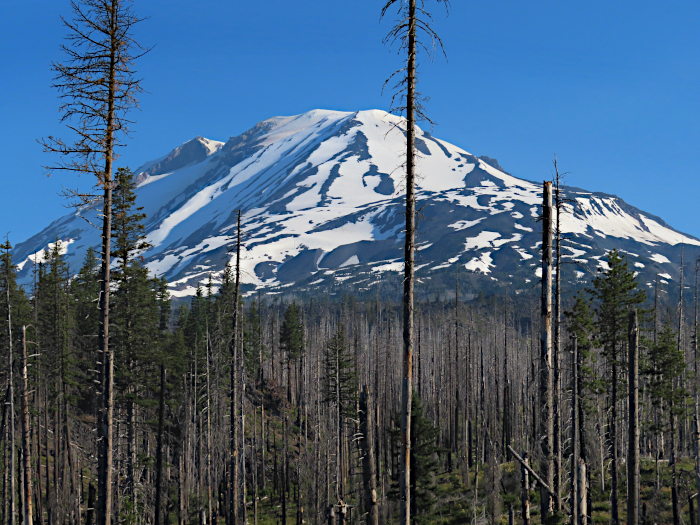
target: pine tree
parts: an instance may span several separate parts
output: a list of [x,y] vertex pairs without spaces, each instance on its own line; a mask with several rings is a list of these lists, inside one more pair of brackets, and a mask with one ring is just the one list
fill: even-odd
[[600,275],[594,279],[593,287],[590,291],[597,301],[596,315],[597,345],[602,348],[603,354],[611,369],[611,378],[608,383],[610,391],[610,423],[609,430],[611,457],[611,519],[614,524],[619,523],[619,496],[618,492],[619,462],[619,441],[617,429],[618,421],[618,399],[620,356],[619,351],[627,341],[628,311],[646,301],[646,292],[639,288],[633,271],[629,269],[627,259],[615,249],[607,254],[607,269],[599,269]]
[[649,365],[645,370],[649,377],[648,389],[654,404],[662,409],[666,419],[652,426],[652,431],[667,433],[671,438],[672,496],[673,517],[674,523],[680,523],[679,489],[678,484],[677,466],[678,456],[677,443],[678,419],[686,416],[689,407],[690,393],[680,384],[679,380],[687,371],[684,353],[677,345],[677,334],[672,328],[669,319],[663,326],[655,344],[650,345],[648,359]]
[[162,311],[158,300],[157,283],[150,279],[147,268],[142,264],[142,253],[151,246],[145,241],[144,214],[141,207],[136,206],[135,184],[132,172],[127,168],[118,168],[115,178],[116,185],[113,194],[113,210],[112,235],[114,242],[112,254],[115,265],[112,275],[114,284],[112,325],[113,329],[112,345],[116,354],[115,367],[115,386],[119,404],[126,406],[128,439],[127,481],[128,486],[122,518],[130,522],[137,519],[137,470],[138,466],[137,417],[141,400],[148,397],[145,393],[158,391],[158,363],[153,361],[152,356],[158,353],[161,340],[157,335],[161,324]]
[[292,402],[292,364],[300,358],[303,350],[303,328],[301,324],[300,311],[295,301],[285,309],[284,318],[280,331],[280,349],[286,353],[286,359],[288,375],[288,387],[287,396],[290,403]]
[[[430,513],[437,500],[435,493],[436,487],[435,479],[439,467],[437,455],[442,449],[436,444],[440,432],[426,416],[423,402],[415,391],[412,397],[411,446],[411,518],[417,523],[431,523]],[[395,429],[392,433],[392,447],[395,454],[400,454],[400,435]],[[394,479],[393,487],[389,494],[390,499],[400,499],[400,494],[397,485],[398,480]],[[396,420],[398,424],[398,416]]]
[[[11,329],[13,336],[13,345],[19,345],[21,337],[21,326],[31,323],[31,306],[24,290],[23,287],[18,286],[16,279],[16,267],[13,262],[11,252],[12,246],[9,240],[0,246],[0,297],[0,318],[4,324],[7,318],[7,299],[9,290],[9,302],[11,306],[11,316],[12,324]],[[0,348],[8,348],[7,329],[0,330]]]

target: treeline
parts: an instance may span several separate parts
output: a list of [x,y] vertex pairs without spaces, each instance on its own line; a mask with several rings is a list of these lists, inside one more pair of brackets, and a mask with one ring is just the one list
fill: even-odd
[[[188,304],[172,310],[165,280],[150,278],[139,254],[147,249],[131,171],[119,169],[114,190],[113,253],[110,348],[115,361],[105,360],[99,346],[100,264],[90,249],[81,270],[73,276],[63,259],[61,241],[35,259],[34,282],[28,291],[17,285],[8,242],[1,259],[4,371],[6,401],[2,419],[2,522],[47,523],[94,524],[99,465],[99,425],[104,416],[105,367],[114,366],[113,442],[112,523],[392,523],[400,516],[402,305],[381,298],[359,303],[351,296],[332,302],[327,297],[300,302],[258,293],[240,297],[235,258],[216,284],[210,277]],[[588,519],[623,521],[630,434],[629,360],[629,312],[638,312],[640,448],[651,476],[642,487],[640,508],[646,522],[683,518],[697,488],[683,457],[695,457],[697,441],[690,394],[695,392],[696,310],[689,315],[665,301],[660,287],[652,298],[641,290],[624,256],[612,251],[607,258],[608,268],[553,316],[553,440],[552,522],[563,521],[572,504],[574,457],[586,466],[583,510]],[[542,453],[541,326],[541,303],[534,297],[506,296],[460,300],[459,283],[455,283],[455,298],[416,303],[411,429],[411,514],[413,521],[431,523],[498,522],[509,513],[531,523],[541,522],[533,474],[547,459]],[[534,467],[524,488],[510,448]]]

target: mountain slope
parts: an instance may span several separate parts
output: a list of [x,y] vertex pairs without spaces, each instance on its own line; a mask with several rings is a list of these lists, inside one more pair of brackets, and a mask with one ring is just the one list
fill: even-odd
[[[167,276],[173,295],[188,296],[211,274],[217,284],[226,261],[236,259],[229,251],[235,244],[236,210],[242,209],[243,248],[242,267],[244,283],[273,293],[292,285],[300,289],[331,289],[341,285],[358,291],[402,269],[403,241],[402,153],[405,140],[398,117],[376,110],[352,113],[316,110],[301,115],[268,119],[225,143],[198,137],[136,170],[139,184],[137,201],[147,215],[146,227],[152,248],[143,256],[152,273]],[[519,179],[503,171],[494,159],[476,156],[419,130],[415,144],[420,153],[417,197],[421,214],[418,233],[418,279],[445,284],[457,270],[476,286],[507,284],[517,290],[529,290],[538,279],[538,247],[541,235],[537,218],[541,201],[541,185]],[[700,253],[700,241],[671,228],[660,219],[636,209],[615,196],[566,187],[564,196],[571,200],[562,216],[564,259],[576,263],[565,267],[567,281],[586,281],[604,261],[604,254],[613,247],[625,250],[646,284],[659,272],[666,279],[677,278],[682,244],[689,259]],[[33,263],[56,237],[63,241],[68,262],[77,270],[88,247],[99,246],[99,232],[85,221],[97,222],[95,206],[63,217],[14,249],[23,280],[28,281]]]

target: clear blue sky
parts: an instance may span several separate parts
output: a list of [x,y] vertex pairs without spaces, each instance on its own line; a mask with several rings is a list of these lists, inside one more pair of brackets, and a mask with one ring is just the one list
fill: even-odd
[[[550,178],[555,152],[570,185],[611,193],[644,210],[659,215],[675,228],[700,237],[696,206],[700,188],[700,4],[689,0],[564,2],[558,1],[453,0],[449,18],[434,0],[427,0],[447,49],[448,62],[439,56],[433,64],[422,58],[421,90],[430,97],[428,112],[438,124],[432,133],[477,155],[495,156],[508,172],[532,180]],[[137,39],[155,48],[137,64],[145,89],[132,138],[119,163],[134,168],[198,135],[223,141],[272,116],[297,114],[315,108],[346,110],[388,109],[390,96],[381,94],[383,81],[399,64],[399,56],[381,42],[394,17],[379,23],[382,0],[365,0],[360,2],[264,0],[251,2],[198,0],[135,0],[135,12],[149,18],[137,27]],[[69,16],[69,0],[3,1],[0,7],[0,178],[2,191],[0,230],[16,244],[67,212],[58,193],[62,187],[90,186],[90,180],[61,174],[47,178],[41,166],[52,162],[35,140],[46,135],[69,136],[59,122],[58,98],[51,86],[50,62],[62,58],[59,47],[65,34],[59,16]]]

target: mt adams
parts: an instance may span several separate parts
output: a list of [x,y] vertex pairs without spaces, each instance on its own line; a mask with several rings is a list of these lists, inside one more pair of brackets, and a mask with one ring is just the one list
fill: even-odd
[[[296,116],[271,118],[224,143],[198,137],[136,170],[138,185],[137,204],[145,209],[148,241],[154,246],[143,255],[150,272],[167,277],[172,295],[181,297],[194,294],[198,283],[219,282],[227,259],[235,264],[237,210],[242,210],[242,280],[248,290],[261,288],[269,293],[281,293],[287,286],[299,291],[371,290],[378,281],[400,281],[403,264],[404,188],[402,184],[405,139],[399,118],[377,109],[352,113],[316,110]],[[420,213],[417,236],[417,277],[421,287],[435,291],[454,286],[455,275],[472,290],[508,286],[515,292],[529,292],[538,281],[539,265],[541,186],[506,173],[493,158],[474,156],[423,131],[417,132],[416,147],[419,152],[417,197]],[[657,217],[641,211],[614,196],[564,186],[565,210],[561,217],[563,261],[562,279],[571,284],[589,281],[599,267],[605,267],[605,253],[615,247],[625,252],[644,285],[651,285],[658,272],[664,280],[677,279],[682,245],[689,261],[700,253],[699,239],[678,232]],[[100,246],[100,232],[78,215],[96,224],[100,202],[57,220],[39,233],[14,248],[22,282],[30,282],[32,265],[57,238],[61,240],[71,269],[77,272],[88,248]]]

